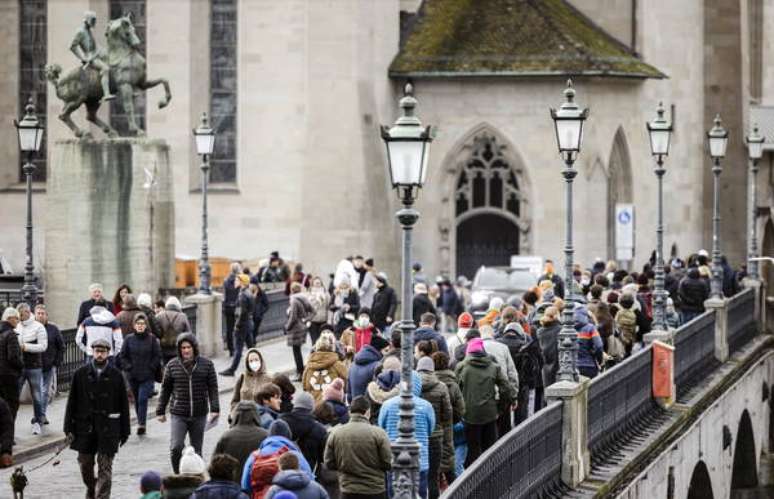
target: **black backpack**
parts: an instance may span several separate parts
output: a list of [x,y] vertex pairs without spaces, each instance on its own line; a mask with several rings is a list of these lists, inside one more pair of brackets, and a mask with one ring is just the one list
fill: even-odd
[[537,387],[542,377],[540,361],[534,352],[534,348],[530,348],[531,342],[522,347],[514,356],[514,363],[518,372],[521,388],[526,388],[533,389]]

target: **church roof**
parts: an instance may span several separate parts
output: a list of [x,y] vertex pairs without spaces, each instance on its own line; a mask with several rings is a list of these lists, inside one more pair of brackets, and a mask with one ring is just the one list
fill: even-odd
[[579,75],[642,78],[666,78],[665,74],[642,61],[626,46],[615,39],[564,0],[424,0],[401,49],[390,65],[389,73],[390,77],[526,76]]

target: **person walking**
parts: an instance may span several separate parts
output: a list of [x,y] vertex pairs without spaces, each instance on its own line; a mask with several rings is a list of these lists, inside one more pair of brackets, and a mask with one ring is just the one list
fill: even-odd
[[244,370],[240,375],[234,387],[232,398],[230,404],[229,423],[233,418],[233,413],[238,403],[242,401],[257,402],[256,398],[263,385],[270,383],[272,378],[267,372],[265,363],[261,353],[258,349],[252,348],[246,352]]
[[170,409],[171,418],[170,443],[170,456],[173,470],[177,475],[186,435],[197,454],[201,455],[204,430],[208,419],[207,414],[209,409],[209,421],[214,422],[218,417],[220,410],[217,377],[212,361],[199,355],[198,344],[195,336],[189,332],[179,335],[177,342],[178,356],[169,361],[166,367],[156,414],[159,422],[166,422],[166,410],[171,397],[175,396]]
[[347,380],[347,368],[340,359],[334,344],[335,338],[332,333],[327,332],[320,337],[315,344],[315,349],[310,355],[303,373],[302,382],[303,389],[313,396],[315,403],[321,400],[324,392],[336,379]]
[[79,327],[83,321],[90,317],[91,313],[91,309],[95,306],[101,306],[113,313],[114,308],[113,304],[104,298],[102,285],[98,283],[92,283],[88,288],[90,295],[90,299],[81,302],[76,322],[76,327]]
[[577,359],[577,367],[580,374],[590,379],[595,377],[599,372],[604,360],[604,349],[602,340],[591,317],[589,316],[588,309],[584,306],[576,306],[573,312],[574,323],[577,334],[577,342],[578,346]]
[[285,330],[287,337],[287,345],[292,348],[296,369],[296,375],[294,381],[301,381],[304,369],[303,358],[301,347],[305,343],[307,332],[307,328],[306,324],[314,315],[314,309],[308,299],[302,295],[303,286],[299,283],[295,282],[290,285],[290,305],[288,311],[288,316],[285,326]]
[[158,339],[148,331],[147,317],[140,312],[134,316],[134,331],[125,338],[122,349],[120,366],[125,373],[134,397],[135,410],[137,418],[137,435],[144,435],[146,431],[148,400],[153,395],[154,387],[154,382],[161,370],[161,347]]
[[421,317],[426,313],[432,313],[434,317],[438,315],[435,307],[428,295],[428,288],[426,284],[418,281],[414,286],[414,296],[412,302],[412,318],[415,324],[419,325],[421,321]]
[[165,365],[172,359],[178,355],[178,347],[177,342],[178,336],[191,331],[190,325],[186,316],[182,311],[182,307],[177,297],[170,296],[166,299],[164,310],[157,314],[156,318],[161,332],[160,341],[162,352],[162,358]]
[[334,331],[338,340],[344,331],[352,326],[360,307],[359,296],[357,290],[352,288],[349,281],[343,280],[337,286],[330,309],[334,313],[333,317]]
[[[534,391],[533,396],[535,411],[542,405],[542,395],[539,400],[537,390],[542,388],[542,371],[543,359],[539,341],[526,333],[518,322],[510,322],[505,327],[504,334],[495,341],[505,346],[518,374],[519,383],[513,392],[516,396],[518,406],[515,415],[514,425],[518,425],[530,416],[530,392]],[[509,431],[510,427],[505,428],[498,424],[498,430],[501,436]],[[484,349],[488,348],[486,340]]]
[[233,332],[235,324],[235,312],[239,295],[239,288],[235,285],[238,279],[238,275],[242,273],[241,265],[236,262],[232,262],[230,268],[230,273],[225,279],[223,285],[223,295],[222,310],[224,329],[222,336],[225,348],[231,357],[233,354]]
[[310,394],[302,391],[296,393],[293,400],[293,409],[288,413],[280,415],[280,419],[287,423],[292,433],[294,441],[298,444],[299,449],[313,470],[323,462],[323,456],[327,434],[325,427],[316,420],[313,414],[314,406],[314,400]]
[[121,329],[124,338],[134,332],[134,322],[136,315],[142,313],[137,303],[135,296],[131,294],[126,294],[123,299],[123,306],[120,312],[116,315],[116,319]]
[[[445,477],[448,484],[452,483],[457,477],[456,453],[454,443],[457,436],[464,441],[464,425],[462,421],[465,411],[464,399],[453,371],[449,369],[449,356],[442,352],[434,352],[431,357],[434,363],[435,375],[447,388],[449,395],[452,412],[452,422],[443,426],[443,449],[440,467],[440,471]],[[464,453],[459,460],[461,465],[465,459]]]
[[449,392],[445,384],[440,381],[435,374],[434,360],[430,357],[422,357],[417,364],[417,371],[420,376],[422,384],[422,398],[430,402],[434,411],[436,424],[429,440],[428,498],[436,499],[440,496],[439,483],[439,476],[443,452],[444,435],[447,429],[451,429],[452,421],[452,410]]
[[[479,329],[483,343],[485,352],[493,357],[502,370],[509,382],[512,394],[519,394],[520,377],[513,360],[508,347],[494,338],[494,328],[489,325],[483,325]],[[500,405],[500,413],[497,420],[498,430],[498,435],[504,435],[513,427],[513,416],[511,411],[508,406]]]
[[389,345],[388,341],[376,334],[371,337],[370,344],[364,346],[361,351],[356,354],[352,365],[349,371],[349,381],[347,384],[347,399],[350,401],[357,397],[365,394],[368,385],[374,378],[374,374],[382,359],[382,350],[386,349]]
[[261,288],[260,284],[250,282],[250,291],[252,292],[254,299],[253,328],[250,346],[252,347],[258,339],[261,325],[265,314],[269,308],[269,302],[266,292]]
[[255,396],[256,407],[258,411],[259,423],[261,427],[268,430],[272,423],[277,420],[281,409],[282,395],[282,390],[273,382],[267,382],[261,386],[259,391]]
[[65,346],[63,337],[58,327],[54,324],[48,321],[48,316],[46,308],[44,304],[37,304],[34,310],[36,320],[43,325],[46,330],[48,342],[46,351],[41,355],[42,365],[42,395],[43,409],[42,424],[46,426],[49,422],[46,416],[47,407],[51,398],[55,392],[52,392],[54,382],[56,378],[56,372],[63,362]]
[[113,314],[106,308],[96,304],[90,311],[91,315],[80,324],[77,331],[75,340],[77,345],[88,357],[92,357],[92,343],[98,339],[102,339],[111,344],[111,357],[114,358],[120,354],[123,342],[123,337],[120,327]]
[[329,495],[322,486],[311,478],[303,471],[299,469],[299,457],[294,451],[289,451],[279,456],[278,461],[279,471],[272,480],[272,485],[266,493],[264,499],[274,499],[287,497],[282,493],[286,491],[291,492],[296,499],[329,499]]
[[218,373],[224,376],[234,376],[236,370],[240,364],[243,348],[253,333],[253,317],[255,305],[255,300],[249,288],[249,276],[246,274],[238,274],[235,284],[239,290],[239,294],[235,314],[235,323],[233,335],[234,344],[233,347],[233,357],[230,367]]
[[127,284],[122,284],[116,291],[112,300],[113,308],[112,312],[117,316],[125,308],[126,304],[126,297],[132,293],[131,287]]
[[41,427],[45,413],[45,405],[43,401],[43,395],[42,354],[47,350],[48,342],[48,337],[45,327],[34,319],[30,306],[26,303],[20,303],[17,307],[20,319],[16,329],[24,365],[19,382],[18,389],[20,394],[26,382],[29,386],[33,404],[34,416],[31,423],[33,436],[41,433]]
[[324,463],[327,468],[338,472],[342,499],[386,499],[385,473],[391,469],[392,457],[389,437],[383,429],[369,423],[370,403],[363,397],[356,397],[352,402],[350,408],[350,419],[348,423],[334,427],[329,434],[324,453]]
[[374,262],[372,258],[367,258],[364,263],[361,259],[361,267],[358,267],[358,260],[355,260],[355,266],[356,270],[359,274],[359,280],[358,293],[361,307],[370,308],[373,306],[374,297],[377,291],[376,284],[376,278],[373,271]]
[[365,395],[366,399],[370,405],[370,419],[372,424],[376,424],[380,409],[386,400],[398,396],[400,388],[400,376],[401,362],[399,357],[390,356],[386,358],[381,366],[381,372],[375,375],[375,379],[368,384]]
[[373,322],[377,329],[384,332],[393,323],[397,306],[397,296],[395,290],[388,284],[387,274],[380,272],[376,276],[376,292],[373,299],[373,304],[371,311]]
[[156,318],[156,314],[152,307],[153,305],[151,296],[147,293],[140,293],[137,297],[137,305],[139,309],[146,317],[148,331],[156,337],[160,339],[161,337],[161,330]]
[[449,352],[447,343],[445,337],[436,331],[437,316],[431,312],[421,314],[418,326],[414,334],[414,343],[415,347],[420,341],[435,341],[439,351],[441,351],[448,354]]
[[[83,482],[87,489],[86,499],[108,499],[111,495],[113,459],[119,448],[128,440],[130,433],[130,415],[126,388],[123,375],[109,360],[111,343],[102,337],[91,342],[92,356],[85,365],[79,368],[73,376],[66,407],[63,430],[70,442],[70,448],[78,452],[78,461]],[[95,461],[99,469],[96,478],[94,471]]]
[[24,366],[21,349],[15,330],[19,322],[19,313],[15,308],[9,307],[4,310],[0,324],[0,396],[8,405],[14,424],[11,429],[11,441],[13,441],[15,422],[19,404],[19,396],[18,383]]
[[190,497],[190,499],[251,499],[245,493],[241,491],[237,481],[237,474],[241,472],[238,461],[230,455],[219,453],[215,453],[212,457],[208,466],[209,480],[201,484]]
[[681,324],[687,323],[704,312],[704,302],[709,298],[710,290],[707,282],[700,277],[699,271],[696,267],[688,268],[687,275],[680,281],[678,289],[678,295],[680,303],[681,319]]
[[316,344],[321,332],[323,325],[327,324],[330,304],[330,296],[323,283],[322,279],[318,277],[314,277],[311,281],[311,286],[308,294],[309,300],[314,309],[314,314],[310,321],[309,332],[312,345]]
[[227,454],[234,458],[238,461],[238,470],[242,469],[251,452],[259,448],[260,444],[268,435],[268,431],[261,426],[256,404],[248,400],[242,400],[232,409],[232,426],[220,438],[215,447],[214,454]]

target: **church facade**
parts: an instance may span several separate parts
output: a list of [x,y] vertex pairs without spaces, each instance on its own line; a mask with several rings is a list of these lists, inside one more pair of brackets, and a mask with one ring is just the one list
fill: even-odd
[[[616,258],[615,207],[621,202],[635,205],[635,267],[645,262],[655,246],[657,187],[645,126],[662,100],[675,127],[665,178],[665,254],[673,248],[681,255],[711,246],[712,181],[705,136],[716,113],[720,113],[731,138],[722,176],[722,248],[735,266],[744,261],[748,233],[746,135],[752,119],[760,123],[768,147],[774,148],[774,35],[763,28],[774,24],[774,0],[540,0],[157,0],[11,0],[0,3],[3,24],[0,28],[0,112],[7,131],[0,135],[0,150],[6,160],[0,167],[0,229],[5,235],[0,250],[18,271],[24,266],[24,196],[13,118],[19,116],[22,101],[32,94],[46,123],[46,153],[38,160],[35,193],[35,266],[45,269],[43,229],[47,211],[57,208],[46,201],[46,169],[56,164],[55,143],[70,132],[57,118],[62,106],[42,73],[46,63],[76,66],[68,47],[86,9],[96,11],[100,37],[107,20],[131,11],[148,65],[148,74],[169,79],[173,97],[167,109],[155,107],[164,92],[154,88],[141,97],[140,120],[149,137],[167,141],[174,182],[176,255],[196,258],[200,247],[199,163],[191,134],[203,110],[209,112],[218,135],[212,163],[210,198],[210,255],[256,259],[276,250],[289,259],[303,261],[310,272],[328,274],[340,258],[355,253],[370,256],[397,281],[399,234],[394,216],[399,204],[391,189],[378,125],[393,123],[404,82],[412,80],[422,123],[437,126],[427,183],[419,197],[414,259],[423,263],[429,275],[471,275],[480,264],[506,263],[512,253],[564,260],[564,183],[549,108],[561,105],[566,79],[572,76],[579,103],[591,109],[577,166],[574,214],[576,257],[580,262]],[[771,153],[767,152],[761,165],[756,221],[764,254],[774,253]],[[119,103],[101,108],[100,117],[120,130],[127,120]],[[85,126],[84,114],[77,112],[72,117]]]

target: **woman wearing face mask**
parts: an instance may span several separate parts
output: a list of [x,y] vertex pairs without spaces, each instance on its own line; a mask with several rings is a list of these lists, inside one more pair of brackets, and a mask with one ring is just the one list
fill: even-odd
[[361,308],[358,315],[358,319],[354,324],[355,327],[354,340],[355,353],[358,353],[366,345],[370,344],[372,336],[378,333],[370,320],[370,310],[367,308]]
[[314,277],[309,293],[310,301],[315,311],[310,323],[309,332],[312,345],[315,345],[320,335],[322,326],[327,323],[328,317],[328,311],[330,304],[330,296],[322,281],[319,277]]
[[[245,359],[245,367],[244,371],[240,376],[235,385],[230,406],[232,415],[238,403],[242,400],[254,401],[262,385],[271,381],[271,376],[266,373],[266,367],[262,356],[258,349],[252,348],[247,351]],[[229,422],[233,418],[229,415]]]

